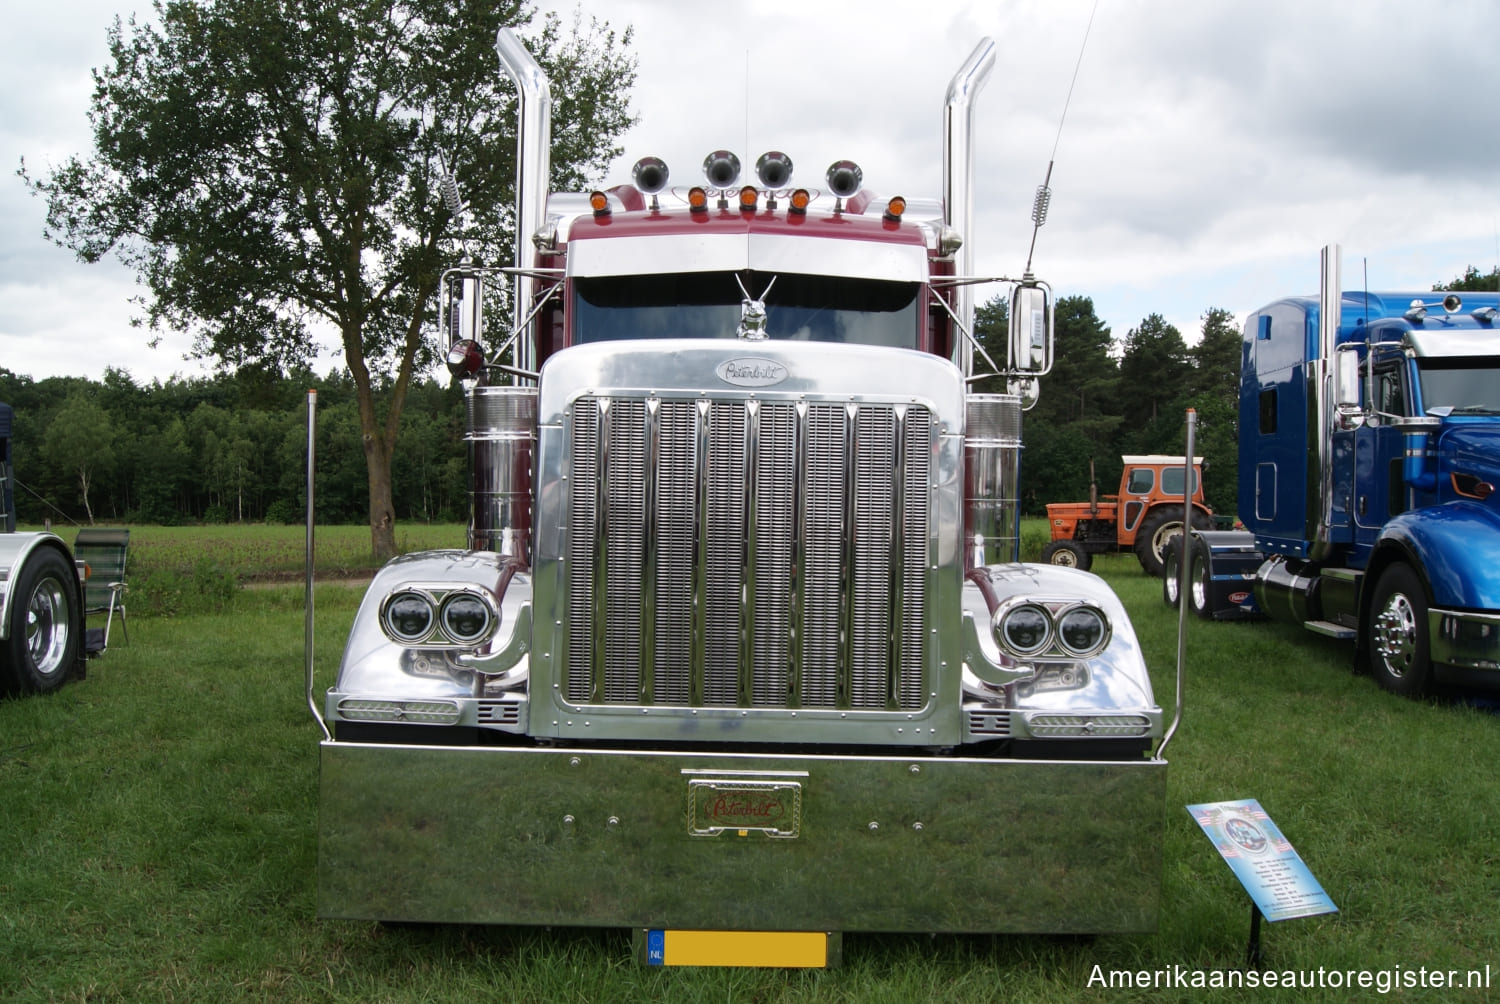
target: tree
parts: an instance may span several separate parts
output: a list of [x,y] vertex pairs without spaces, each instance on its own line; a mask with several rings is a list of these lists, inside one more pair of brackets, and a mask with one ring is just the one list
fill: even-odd
[[1493,291],[1500,290],[1500,266],[1494,267],[1489,273],[1482,273],[1473,265],[1467,267],[1465,274],[1446,284],[1436,284],[1432,287],[1433,291]]
[[1194,369],[1189,381],[1189,393],[1219,396],[1227,402],[1237,402],[1241,375],[1243,344],[1242,335],[1230,311],[1220,308],[1210,308],[1203,314],[1200,340],[1187,353]]
[[[1122,398],[1120,412],[1126,429],[1144,430],[1185,393],[1190,369],[1187,347],[1179,331],[1158,314],[1151,314],[1127,334],[1120,366]],[[1137,441],[1135,445],[1138,449],[1146,444]]]
[[[444,268],[458,260],[460,235],[478,260],[508,261],[513,213],[515,95],[491,48],[498,27],[527,25],[532,13],[517,0],[157,0],[155,25],[116,22],[109,34],[111,63],[95,72],[93,156],[71,159],[41,179],[20,173],[47,202],[47,236],[89,262],[112,252],[138,271],[146,288],[146,319],[154,330],[169,325],[194,332],[197,353],[227,368],[303,366],[314,359],[318,334],[334,333],[355,388],[373,551],[382,558],[395,553],[390,460],[412,375],[432,361],[420,334]],[[607,166],[630,119],[625,93],[635,78],[629,38],[595,22],[586,31],[576,19],[566,39],[555,15],[533,26],[528,45],[551,77],[554,102],[553,185],[575,189]],[[463,234],[439,194],[444,165],[460,179],[471,209]]]
[[80,498],[90,525],[94,524],[94,513],[89,499],[94,478],[114,466],[114,431],[108,412],[81,394],[73,394],[68,397],[48,427],[43,441],[42,454],[45,461],[59,471],[66,470],[76,478]]

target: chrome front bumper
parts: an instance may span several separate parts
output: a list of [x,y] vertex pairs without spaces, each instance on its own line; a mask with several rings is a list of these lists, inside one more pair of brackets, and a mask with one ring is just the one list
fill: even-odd
[[1152,931],[1157,924],[1166,785],[1165,761],[1103,763],[923,757],[860,757],[411,746],[324,742],[321,751],[318,911],[321,916],[399,921],[739,930],[1086,933]]
[[1429,624],[1429,642],[1432,662],[1467,670],[1494,672],[1500,671],[1500,615],[1467,611],[1432,609],[1428,612]]

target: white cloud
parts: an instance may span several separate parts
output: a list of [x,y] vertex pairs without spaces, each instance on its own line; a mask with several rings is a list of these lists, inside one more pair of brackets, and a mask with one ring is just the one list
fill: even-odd
[[[640,67],[634,98],[640,118],[608,180],[624,181],[633,160],[648,153],[667,158],[675,183],[693,183],[706,152],[727,146],[750,164],[764,149],[779,148],[794,158],[800,182],[818,184],[828,163],[849,156],[863,165],[867,186],[882,194],[937,195],[942,101],[948,80],[983,34],[996,38],[998,62],[977,104],[976,266],[986,274],[1019,272],[1031,239],[1029,211],[1056,141],[1052,210],[1037,242],[1035,269],[1064,295],[1089,295],[1117,338],[1155,311],[1193,338],[1209,306],[1244,314],[1271,299],[1316,288],[1318,247],[1342,241],[1347,285],[1368,271],[1374,288],[1415,290],[1500,260],[1500,199],[1493,166],[1500,161],[1500,112],[1491,42],[1500,36],[1500,5],[1462,0],[1327,0],[1261,0],[1253,5],[1171,0],[1100,1],[1060,139],[1058,127],[1093,0],[1012,0],[1006,3],[803,2],[791,7],[766,0],[705,6],[698,0],[597,0],[584,11],[619,28],[633,24]],[[140,380],[192,370],[176,348],[149,350],[146,332],[129,326],[131,286],[114,266],[84,266],[40,241],[42,205],[15,178],[0,186],[0,366],[38,376],[77,369],[96,377],[107,364],[129,368]],[[116,0],[73,2],[65,19],[43,9],[10,13],[0,63],[0,161],[14,169],[23,155],[34,168],[88,150],[89,69],[106,59],[105,34],[115,14],[131,13]],[[87,348],[60,360],[55,348],[60,330]],[[544,2],[570,20],[574,5]]]

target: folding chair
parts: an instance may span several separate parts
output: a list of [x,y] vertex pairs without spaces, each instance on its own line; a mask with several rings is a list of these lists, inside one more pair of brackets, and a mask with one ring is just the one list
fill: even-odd
[[129,530],[84,528],[78,531],[74,547],[75,558],[85,561],[90,570],[85,586],[85,615],[106,614],[105,627],[87,629],[85,633],[85,650],[90,655],[102,654],[107,647],[110,628],[116,612],[120,615],[125,643],[129,641],[124,598],[126,561]]

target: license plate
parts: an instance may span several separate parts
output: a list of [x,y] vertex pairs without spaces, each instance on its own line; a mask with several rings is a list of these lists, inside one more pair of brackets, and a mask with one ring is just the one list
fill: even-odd
[[819,932],[709,931],[649,929],[637,932],[637,941],[644,963],[654,966],[695,966],[793,968],[826,968],[837,964],[841,939],[838,933]]

